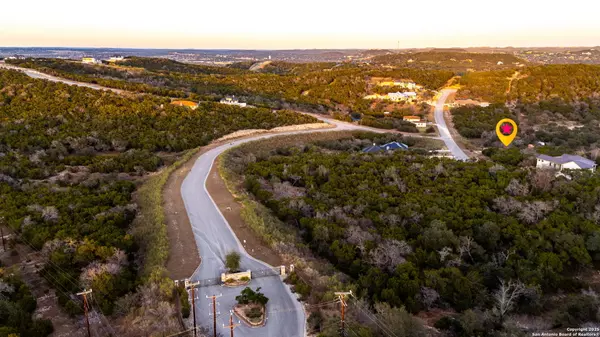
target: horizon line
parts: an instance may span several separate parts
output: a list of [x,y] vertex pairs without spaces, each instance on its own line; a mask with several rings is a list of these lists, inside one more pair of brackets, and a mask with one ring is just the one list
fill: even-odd
[[531,49],[554,48],[600,48],[600,45],[559,46],[549,46],[540,46],[536,47],[532,46],[478,46],[462,47],[458,46],[450,47],[436,47],[432,46],[424,47],[387,48],[361,48],[357,47],[345,48],[291,48],[269,49],[263,49],[259,48],[249,49],[223,48],[171,48],[149,47],[85,47],[63,46],[0,46],[0,49],[5,48],[12,48],[31,49],[35,48],[56,49],[101,49],[146,50],[192,50],[203,51],[207,50],[216,51],[283,51],[306,50],[388,50],[392,51],[397,50],[426,49],[474,49],[478,48],[501,49]]

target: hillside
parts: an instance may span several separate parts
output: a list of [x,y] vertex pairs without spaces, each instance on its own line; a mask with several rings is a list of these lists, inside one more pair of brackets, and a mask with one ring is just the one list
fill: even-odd
[[430,51],[428,52],[404,53],[375,56],[371,61],[377,64],[391,65],[395,66],[416,68],[429,69],[445,69],[462,72],[469,70],[490,70],[514,68],[519,64],[524,64],[525,61],[509,54],[495,53],[471,53],[447,51]]
[[[164,270],[168,245],[164,225],[158,218],[134,222],[141,211],[158,216],[163,211],[142,209],[134,194],[149,178],[179,158],[185,151],[206,145],[214,139],[241,129],[268,129],[279,126],[315,122],[315,118],[286,111],[273,112],[269,109],[243,108],[214,103],[202,103],[194,110],[169,104],[171,99],[149,95],[132,97],[30,78],[16,71],[0,70],[0,205],[0,217],[16,236],[16,242],[30,249],[42,251],[45,260],[40,266],[40,273],[56,291],[63,310],[72,315],[82,314],[81,304],[71,296],[85,288],[93,288],[97,305],[107,316],[119,311],[122,319],[140,323],[123,329],[137,330],[136,335],[151,335],[147,329],[150,323],[160,325],[168,332],[176,325],[171,280],[165,279]],[[153,300],[142,303],[137,298],[139,289]],[[124,307],[117,302],[125,296],[135,303]],[[166,310],[169,314],[151,314]],[[28,307],[22,311],[29,313]]]

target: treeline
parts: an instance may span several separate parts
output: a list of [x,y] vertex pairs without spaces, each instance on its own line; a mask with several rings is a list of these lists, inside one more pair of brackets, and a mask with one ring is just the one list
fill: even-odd
[[600,94],[600,66],[596,65],[590,65],[579,64],[575,65],[548,65],[524,68],[523,77],[514,83],[514,87],[511,91],[510,100],[517,100],[522,103],[534,103],[539,101],[550,100],[556,97],[561,99],[569,103],[585,100],[592,97],[597,99]]
[[[245,165],[245,187],[282,220],[300,231],[306,244],[315,252],[352,277],[364,295],[374,302],[386,302],[394,306],[405,306],[411,313],[436,308],[453,309],[460,313],[441,320],[436,326],[459,336],[495,336],[499,330],[508,329],[513,315],[543,316],[541,320],[550,327],[565,327],[598,319],[591,308],[599,304],[585,277],[573,277],[593,269],[593,263],[600,259],[600,219],[594,210],[599,200],[600,178],[584,173],[569,181],[547,172],[516,167],[524,158],[517,150],[488,154],[503,164],[486,161],[464,162],[426,157],[403,151],[374,155],[358,154],[351,149],[317,144],[327,150],[312,147],[281,149],[269,156],[257,156]],[[551,295],[557,293],[570,293],[567,302]],[[507,303],[501,293],[514,293],[514,298]]]
[[122,311],[124,303],[116,303],[142,283],[138,273],[143,256],[138,255],[140,242],[131,234],[130,227],[138,211],[132,198],[138,176],[157,170],[181,151],[202,146],[219,137],[241,129],[270,128],[286,125],[316,122],[315,118],[286,111],[273,111],[269,109],[243,108],[214,103],[204,103],[194,110],[169,104],[170,99],[148,95],[133,97],[30,78],[16,71],[0,70],[0,194],[0,215],[16,233],[19,242],[43,252],[48,261],[42,273],[55,288],[62,290],[58,300],[70,314],[81,313],[81,307],[61,293],[74,293],[84,288],[93,288],[97,303],[106,315]]
[[483,133],[492,133],[495,137],[496,124],[502,119],[506,118],[517,119],[503,104],[493,104],[487,107],[471,106],[464,106],[451,109],[452,121],[458,132],[464,137],[469,138],[482,138]]
[[457,99],[472,99],[496,103],[504,103],[507,99],[507,92],[509,88],[509,81],[514,72],[513,70],[504,70],[502,71],[474,72],[467,73],[460,77],[459,83],[462,87],[457,93]]

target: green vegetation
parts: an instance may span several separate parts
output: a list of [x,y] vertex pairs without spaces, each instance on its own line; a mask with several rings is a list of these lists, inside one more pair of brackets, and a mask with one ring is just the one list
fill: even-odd
[[600,92],[600,66],[596,65],[587,65],[579,64],[577,65],[550,65],[530,67],[524,69],[522,78],[515,82],[510,96],[511,100],[517,99],[523,103],[535,103],[539,101],[550,100],[556,97],[568,102],[572,102],[585,101],[591,97],[596,97]]
[[[583,172],[570,181],[554,177],[551,173],[518,167],[524,163],[524,156],[516,149],[488,153],[496,162],[459,162],[445,159],[429,158],[409,152],[370,155],[358,153],[352,140],[328,140],[302,146],[283,145],[269,152],[247,149],[237,153],[233,171],[243,168],[246,188],[280,219],[301,234],[304,242],[314,253],[328,260],[358,285],[359,292],[373,302],[382,302],[414,312],[436,308],[452,308],[461,313],[456,319],[468,329],[480,329],[466,325],[474,316],[490,337],[508,320],[511,313],[551,316],[560,301],[551,295],[559,292],[576,293],[595,285],[573,275],[590,269],[600,256],[594,243],[600,232],[600,218],[594,215],[600,187],[600,178]],[[515,291],[515,299],[511,304],[500,303],[498,294],[504,291]],[[596,319],[580,314],[581,310],[573,308],[574,318],[559,318],[564,321],[571,319]],[[293,284],[303,283],[294,277]],[[474,310],[482,314],[468,314]]]
[[[0,77],[0,215],[16,233],[19,242],[41,251],[49,260],[41,272],[53,287],[60,289],[59,301],[71,315],[81,313],[80,306],[64,295],[85,288],[93,288],[97,303],[105,314],[119,313],[133,320],[162,320],[171,318],[151,309],[173,300],[172,283],[165,278],[164,265],[169,251],[162,208],[161,191],[170,172],[192,156],[196,148],[233,131],[248,128],[265,128],[302,123],[315,122],[314,118],[287,111],[273,112],[269,109],[243,108],[205,102],[195,110],[169,105],[169,99],[148,95],[133,97],[33,79],[14,71],[1,70]],[[145,180],[146,173],[171,164],[184,150],[189,150],[178,162]],[[137,199],[132,198],[139,183],[143,183],[137,194]],[[142,299],[136,289],[151,297]],[[142,323],[130,329],[146,329]],[[143,336],[148,331],[136,331]]]
[[52,323],[48,320],[34,319],[32,316],[36,308],[36,301],[28,286],[16,275],[17,271],[13,269],[4,269],[0,267],[0,337],[19,336],[44,337],[50,335],[53,331]]
[[239,271],[240,267],[240,261],[241,257],[239,253],[237,252],[231,252],[226,255],[226,259],[225,264],[226,268],[232,273]]
[[255,291],[250,288],[251,287],[247,287],[242,290],[240,295],[236,296],[236,301],[240,304],[259,304],[265,306],[269,299],[262,293],[260,291],[261,288],[259,286]]
[[457,99],[472,99],[496,103],[504,103],[507,98],[507,92],[511,76],[514,74],[514,70],[505,70],[501,71],[475,72],[466,73],[460,78],[459,83],[462,87],[457,93]]
[[489,70],[514,68],[516,63],[524,64],[525,61],[509,54],[495,53],[471,53],[456,51],[430,51],[426,52],[404,53],[399,53],[375,56],[371,61],[379,64],[388,64],[397,66],[424,69],[444,69],[463,72],[468,69],[479,70]]
[[501,119],[506,118],[517,119],[503,104],[494,104],[487,107],[467,106],[459,107],[451,109],[452,120],[456,129],[463,137],[470,138],[487,138],[496,137],[495,133],[496,125]]
[[452,77],[454,73],[447,71],[434,71],[414,69],[393,69],[324,63],[298,64],[294,63],[274,62],[257,72],[239,70],[240,64],[232,68],[209,67],[184,64],[169,60],[134,58],[113,66],[90,66],[70,61],[39,59],[14,60],[10,62],[21,66],[35,68],[61,76],[82,81],[96,83],[110,87],[174,97],[188,96],[193,99],[216,100],[226,95],[236,95],[252,105],[274,108],[294,108],[318,112],[324,112],[341,108],[362,112],[369,110],[369,102],[362,99],[367,93],[367,82],[369,77],[387,77],[413,80],[428,89],[437,89]]

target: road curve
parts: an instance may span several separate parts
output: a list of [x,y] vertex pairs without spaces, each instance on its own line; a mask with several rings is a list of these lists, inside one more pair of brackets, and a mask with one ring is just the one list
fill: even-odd
[[447,98],[450,94],[457,90],[451,89],[445,89],[441,91],[441,95],[437,102],[435,107],[434,114],[435,119],[440,135],[441,139],[445,142],[447,148],[453,155],[455,159],[460,160],[468,160],[469,158],[464,152],[457,144],[452,137],[449,131],[444,118],[444,105]]
[[[181,192],[202,261],[192,277],[192,281],[204,280],[218,278],[225,269],[224,264],[226,254],[234,250],[241,255],[241,270],[264,270],[273,267],[250,256],[236,236],[206,189],[206,183],[215,160],[220,154],[240,144],[278,136],[305,133],[350,130],[363,130],[363,127],[338,121],[333,121],[337,128],[287,132],[274,135],[262,135],[233,141],[210,150],[199,157],[182,183]],[[256,337],[305,337],[305,317],[303,308],[289,288],[279,277],[254,278],[249,286],[260,287],[269,299],[267,306],[268,318],[266,326],[258,328],[251,328],[243,324],[238,329],[241,336]],[[241,289],[218,286],[200,287],[197,292],[196,307],[197,316],[200,322],[212,322],[209,309],[211,302],[206,296],[223,294],[219,299],[221,314],[218,318],[218,330],[224,334],[229,332],[222,325],[228,325],[228,312],[236,303],[235,296],[239,295]]]
[[33,69],[20,67],[15,66],[7,64],[4,61],[0,61],[0,68],[15,70],[20,71],[33,78],[40,79],[48,80],[48,81],[65,83],[65,84],[78,86],[85,87],[97,90],[102,90],[111,91],[120,94],[124,92],[124,90],[106,87],[90,83],[74,81],[50,75]]
[[[217,147],[205,153],[198,158],[182,184],[181,192],[202,261],[192,277],[193,281],[218,278],[224,269],[225,255],[232,250],[241,253],[241,270],[261,270],[271,268],[269,265],[250,256],[236,236],[207,191],[206,182],[215,159],[226,150],[240,144],[281,135],[289,135],[302,133],[353,130],[373,131],[383,133],[391,130],[380,130],[339,121],[324,116],[310,114],[323,121],[335,125],[336,129],[325,129],[287,132],[275,135],[264,135],[233,141],[228,144]],[[251,328],[243,324],[236,328],[238,335],[250,337],[302,337],[306,335],[304,310],[288,286],[283,283],[278,276],[252,279],[250,287],[261,287],[266,296],[270,299],[267,305],[267,324],[259,328]],[[212,321],[210,302],[205,296],[223,294],[218,300],[217,330],[224,335],[229,332],[223,326],[228,324],[229,313],[241,289],[218,286],[200,287],[196,294],[196,314],[200,324],[207,325]],[[19,70],[32,77],[100,90],[110,90],[120,93],[124,91],[91,84],[68,80],[41,73],[34,70],[10,66],[0,62],[0,67]],[[444,126],[448,138],[456,145],[451,138],[443,120],[443,105],[448,93],[444,93],[436,107],[436,120],[440,126]],[[440,124],[437,113],[441,103],[442,117]],[[448,143],[442,134],[444,141]]]

